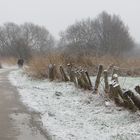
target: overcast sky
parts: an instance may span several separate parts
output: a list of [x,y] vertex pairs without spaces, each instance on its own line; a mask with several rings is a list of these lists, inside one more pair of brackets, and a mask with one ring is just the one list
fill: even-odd
[[103,11],[106,11],[111,14],[115,14],[120,15],[121,19],[127,24],[130,30],[130,32],[132,36],[136,41],[140,43],[140,0],[0,0],[0,24],[2,24],[6,22],[14,22],[18,24],[20,24],[26,22],[33,22],[33,23],[45,26],[57,39],[60,31],[66,29],[67,26],[74,23],[75,21],[89,17],[94,18],[100,13]]

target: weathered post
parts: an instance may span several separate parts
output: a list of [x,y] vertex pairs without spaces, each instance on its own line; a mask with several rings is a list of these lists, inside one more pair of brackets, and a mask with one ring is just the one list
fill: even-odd
[[73,81],[76,87],[78,87],[78,83],[76,73],[77,72],[73,71],[74,78]]
[[81,73],[78,71],[76,72],[77,84],[79,88],[83,88],[83,82],[81,78]]
[[109,93],[109,97],[114,100],[115,104],[120,105],[121,105],[123,101],[122,100],[118,92],[119,91],[115,91],[117,90],[113,87],[117,84],[116,81],[112,80],[110,86],[109,90],[110,89]]
[[54,79],[55,81],[58,77],[57,68],[55,64],[53,66],[53,71]]
[[69,80],[72,82],[74,82],[75,78],[74,80],[75,76],[73,69],[72,71],[72,66],[69,64],[67,64],[67,72],[69,76]]
[[112,80],[114,80],[118,83],[119,83],[118,76],[118,74],[114,74],[112,77]]
[[112,82],[110,90],[111,94],[114,94],[112,96],[116,104],[125,106],[127,108],[134,110],[136,110],[136,107],[132,100],[129,96],[126,95],[128,94],[124,94],[118,82],[119,81],[112,80]]
[[75,86],[78,88],[79,87],[78,78],[78,72],[76,70],[74,74],[75,75],[74,82]]
[[54,65],[53,64],[49,64],[48,69],[48,77],[50,81],[53,81],[54,79]]
[[62,66],[60,66],[60,72],[62,76],[62,80],[66,82],[69,81],[69,80]]
[[137,108],[140,109],[140,95],[137,95],[130,90],[126,90],[123,94],[123,96],[128,98],[132,101],[130,102],[133,102],[133,106],[132,110],[134,108],[136,112]]
[[100,85],[100,80],[103,70],[103,65],[99,65],[98,72],[95,83],[95,85],[93,93],[97,94],[98,93],[99,83]]
[[90,89],[90,86],[88,80],[84,71],[85,70],[81,70],[81,79],[83,82],[83,88],[86,89]]
[[115,66],[113,68],[112,77],[111,75],[112,79],[110,80],[113,80],[113,75],[116,74],[118,75],[119,67]]
[[133,103],[129,97],[127,96],[123,96],[123,92],[119,84],[118,84],[113,87],[116,93],[117,92],[123,100],[124,104],[124,106],[130,109],[134,109],[135,107]]
[[85,71],[86,77],[87,77],[90,88],[91,89],[92,88],[92,84],[88,73],[89,72]]
[[103,75],[104,73],[104,77],[105,89],[104,90],[107,95],[109,93],[109,89],[108,76],[108,71],[106,70],[104,70]]

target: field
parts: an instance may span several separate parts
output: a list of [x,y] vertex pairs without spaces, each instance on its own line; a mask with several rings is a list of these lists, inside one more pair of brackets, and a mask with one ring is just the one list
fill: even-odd
[[[42,126],[45,131],[49,133],[50,137],[54,140],[98,140],[129,140],[127,139],[136,140],[140,140],[140,124],[139,126],[140,119],[140,115],[139,111],[135,112],[132,112],[122,107],[118,107],[111,101],[106,101],[102,95],[102,91],[96,95],[92,94],[92,91],[87,91],[80,89],[75,88],[74,84],[69,82],[68,83],[60,82],[51,82],[47,79],[48,80],[34,80],[26,75],[22,70],[16,70],[10,73],[9,78],[12,84],[17,87],[21,97],[21,101],[28,107],[29,107],[31,111],[35,111],[40,113],[40,121],[42,122]],[[124,77],[120,77],[119,80],[122,87],[129,88],[133,89],[136,85],[140,83],[140,78]],[[95,77],[91,77],[93,85],[95,81]]]

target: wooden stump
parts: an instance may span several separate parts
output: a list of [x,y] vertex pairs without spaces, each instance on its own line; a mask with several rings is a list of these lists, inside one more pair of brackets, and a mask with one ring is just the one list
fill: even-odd
[[134,103],[132,99],[128,96],[127,95],[125,96],[123,92],[123,96],[124,106],[125,107],[134,111],[138,110],[137,109],[137,108]]
[[108,76],[108,71],[106,70],[104,70],[103,75],[104,73],[104,77],[105,89],[104,90],[107,95],[109,93],[109,89]]
[[74,77],[74,82],[76,86],[76,87],[85,89],[86,90],[91,90],[92,89],[90,78],[88,80],[88,75],[89,77],[88,72],[83,71],[85,70],[79,70],[79,69],[75,72]]
[[53,64],[49,64],[48,69],[48,77],[50,81],[53,81],[54,79],[54,65]]
[[81,78],[83,82],[83,88],[86,89],[84,90],[89,89],[90,91],[91,87],[87,78],[87,75],[86,75],[84,70],[82,70],[81,73]]
[[114,78],[114,76],[113,78],[114,74],[117,74],[118,76],[119,67],[114,66],[113,68],[112,77],[111,75],[112,79],[111,80],[115,79]]
[[111,85],[110,83],[110,88],[108,89],[110,89],[109,93],[109,97],[114,100],[115,104],[120,105],[118,106],[122,105],[123,99],[121,97],[119,92],[118,91],[118,87],[117,89],[118,83],[117,85],[116,81],[112,80]]
[[88,79],[87,81],[85,73],[83,70],[79,70],[81,71],[77,71],[75,75],[75,83],[77,84],[75,84],[78,88],[82,88],[86,90],[87,89],[89,89]]
[[78,87],[78,84],[77,73],[78,72],[74,71],[74,81],[73,81],[76,87]]
[[112,80],[114,80],[118,83],[119,83],[118,76],[119,75],[115,74],[112,76]]
[[78,70],[76,73],[77,80],[78,88],[83,88],[83,82],[81,76],[81,74]]
[[54,63],[53,68],[54,80],[59,79],[59,75],[57,69],[57,67]]
[[85,71],[86,76],[88,80],[88,83],[90,87],[90,89],[92,89],[92,85],[89,75],[87,71]]
[[112,87],[111,86],[110,91],[114,100],[117,105],[121,105],[132,110],[136,111],[137,110],[135,105],[132,99],[126,94],[124,94],[118,82],[114,80],[113,80],[111,85]]
[[69,80],[62,66],[60,66],[60,71],[62,78],[62,80],[66,82],[69,81]]
[[138,109],[140,109],[140,95],[135,93],[130,90],[128,90],[124,92],[124,96],[128,96],[133,102]]
[[69,76],[69,80],[72,82],[74,82],[75,78],[75,74],[73,69],[72,71],[72,66],[69,64],[67,64],[67,72]]
[[95,83],[95,85],[93,93],[97,94],[98,92],[98,88],[100,83],[100,79],[103,71],[103,65],[99,65],[98,72]]

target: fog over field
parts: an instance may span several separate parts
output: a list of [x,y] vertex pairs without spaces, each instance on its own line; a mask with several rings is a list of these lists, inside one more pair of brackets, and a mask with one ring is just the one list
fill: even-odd
[[0,94],[0,140],[42,140],[46,139],[59,140],[140,140],[140,47],[140,20],[139,16],[140,10],[140,0],[0,0]]
[[140,22],[139,16],[140,10],[139,6],[140,4],[139,0],[116,0],[118,1],[110,0],[104,0],[106,1],[100,0],[68,0],[36,0],[11,0],[13,1],[5,0],[0,0],[0,24],[2,24],[6,22],[14,22],[18,24],[21,24],[25,22],[31,22],[36,24],[43,25],[58,39],[59,39],[59,33],[61,30],[65,30],[67,26],[73,24],[75,21],[83,19],[88,17],[93,18],[94,18],[100,13],[103,11],[109,12],[107,13],[112,14],[120,15],[121,18],[124,22],[130,28],[130,32],[135,40],[137,41],[135,42],[140,42],[140,32],[139,28]]

